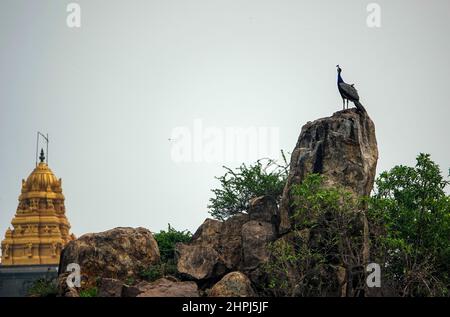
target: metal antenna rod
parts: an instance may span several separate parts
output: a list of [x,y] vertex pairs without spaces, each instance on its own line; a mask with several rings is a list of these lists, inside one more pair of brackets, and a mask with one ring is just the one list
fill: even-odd
[[38,154],[38,150],[39,136],[39,132],[37,132],[37,138],[36,145],[35,162],[35,166],[37,166]]
[[46,164],[48,164],[48,147],[49,139],[48,134],[45,135],[38,131],[37,134],[36,151],[36,159],[35,163],[37,167],[38,152],[39,142],[39,138],[42,137],[46,142]]
[[46,163],[48,166],[48,155],[49,157],[48,152],[48,145],[49,141],[48,136],[48,132],[46,135],[46,142],[47,140],[46,145]]

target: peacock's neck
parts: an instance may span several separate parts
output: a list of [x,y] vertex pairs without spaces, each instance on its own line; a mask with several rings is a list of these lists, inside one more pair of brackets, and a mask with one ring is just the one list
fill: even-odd
[[341,76],[340,71],[338,74],[337,82],[340,83],[344,82]]

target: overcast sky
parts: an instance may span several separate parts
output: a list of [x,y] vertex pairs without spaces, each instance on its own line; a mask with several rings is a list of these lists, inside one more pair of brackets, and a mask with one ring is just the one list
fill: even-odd
[[[303,124],[341,109],[341,100],[336,88],[336,63],[342,66],[344,80],[357,85],[362,103],[375,123],[379,150],[378,173],[397,164],[413,165],[418,152],[428,152],[447,175],[450,164],[449,128],[450,103],[450,1],[377,1],[381,9],[381,27],[368,27],[366,6],[372,1],[201,0],[117,1],[76,1],[81,7],[81,28],[69,28],[66,23],[68,1],[44,1],[0,0],[0,234],[2,239],[16,210],[22,180],[34,169],[36,130],[50,134],[49,166],[62,181],[68,217],[75,235],[106,230],[118,226],[142,226],[158,232],[170,223],[176,228],[194,231],[208,215],[206,206],[217,183],[213,177],[223,173],[221,159],[206,160],[202,155],[196,160],[178,162],[173,155],[178,136],[171,140],[175,131],[191,131],[192,144],[206,142],[194,132],[196,123],[220,133],[229,127],[259,129],[258,138],[272,138],[270,145],[289,151],[293,149]],[[236,166],[241,162],[236,158],[229,166]]]

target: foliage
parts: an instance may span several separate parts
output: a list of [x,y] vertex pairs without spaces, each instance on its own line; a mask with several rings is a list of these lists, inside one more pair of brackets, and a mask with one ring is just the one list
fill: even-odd
[[159,249],[162,262],[166,262],[170,260],[175,258],[175,245],[178,243],[189,243],[192,237],[192,233],[186,230],[182,231],[178,231],[172,227],[169,223],[167,231],[162,230],[158,233],[154,234],[154,237],[158,244]]
[[131,285],[135,284],[136,280],[134,277],[128,277],[127,279],[126,277],[125,284],[130,285]]
[[271,244],[269,248],[272,259],[266,267],[269,278],[268,286],[276,296],[341,296],[339,284],[344,282],[339,280],[335,277],[343,270],[351,278],[346,281],[348,285],[344,294],[348,296],[360,295],[363,289],[364,275],[363,267],[365,252],[364,214],[360,210],[360,202],[348,192],[341,188],[328,188],[324,186],[324,176],[316,174],[311,174],[305,178],[301,184],[292,187],[292,195],[294,199],[295,212],[292,218],[294,225],[294,230],[289,234]]
[[[271,259],[265,267],[269,277],[268,286],[274,295],[303,296],[325,296],[342,286],[342,282],[336,283],[336,277],[340,274],[347,277],[345,295],[350,296],[362,294],[364,278],[364,264],[369,260],[380,264],[382,269],[382,288],[381,293],[396,296],[450,296],[450,197],[444,192],[449,182],[444,179],[438,165],[426,154],[419,154],[415,167],[396,166],[389,171],[381,173],[376,182],[376,188],[372,197],[364,197],[357,200],[340,188],[323,188],[323,176],[311,174],[292,190],[296,212],[293,216],[294,229],[289,233],[270,245]],[[366,241],[370,245],[370,255],[368,249]]]
[[57,292],[57,285],[55,279],[45,278],[40,278],[32,283],[28,290],[28,294],[29,296],[38,297],[51,297],[56,296]]
[[380,240],[377,257],[385,266],[385,276],[401,296],[444,296],[449,295],[450,277],[450,197],[445,194],[445,188],[449,183],[444,180],[438,165],[433,162],[428,154],[419,154],[415,167],[401,166],[396,166],[388,172],[383,172],[376,181],[376,188],[374,196],[370,199],[369,210],[370,215],[374,222],[383,223],[385,231]]
[[141,278],[142,278],[148,281],[154,281],[164,276],[163,269],[160,263],[156,265],[152,265],[140,273]]
[[81,290],[79,292],[79,296],[82,297],[97,297],[98,291],[97,287],[92,287],[87,289]]
[[234,170],[228,167],[224,166],[226,173],[222,176],[216,178],[220,183],[220,188],[213,189],[214,197],[210,199],[209,212],[215,219],[223,220],[235,214],[247,211],[248,207],[248,201],[252,198],[264,195],[272,196],[278,201],[280,200],[284,187],[288,173],[288,163],[282,150],[283,164],[280,165],[275,161],[271,159],[261,159],[252,165],[243,164]]
[[176,276],[178,274],[176,264],[175,248],[177,243],[187,243],[191,241],[192,233],[187,230],[179,231],[175,229],[168,223],[168,231],[162,230],[158,233],[154,233],[154,237],[158,244],[161,262],[155,265],[152,265],[142,271],[140,274],[142,278],[148,281],[154,281],[160,278],[168,275],[172,275]]
[[179,274],[178,273],[175,261],[171,260],[167,261],[169,262],[161,262],[161,263],[149,266],[148,268],[142,271],[140,275],[142,279],[144,279],[150,282],[152,282],[158,279],[169,275],[176,276]]

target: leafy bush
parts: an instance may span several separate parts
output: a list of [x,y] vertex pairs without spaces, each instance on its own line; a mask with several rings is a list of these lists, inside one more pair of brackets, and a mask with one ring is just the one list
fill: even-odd
[[[266,271],[269,278],[268,286],[274,295],[281,296],[337,296],[342,295],[353,296],[361,295],[364,288],[364,274],[365,248],[367,244],[364,229],[365,214],[360,211],[360,201],[356,199],[348,192],[340,188],[330,188],[324,187],[324,177],[317,174],[311,174],[305,178],[301,184],[292,188],[295,210],[292,219],[294,226],[294,230],[269,246],[271,254],[271,260],[266,266]],[[341,294],[340,285],[344,281],[338,281],[337,275],[340,270],[349,273],[345,292]]]
[[150,266],[150,267],[145,270],[142,271],[140,275],[142,279],[144,279],[150,282],[151,282],[168,275],[177,276],[178,274],[177,267],[175,261],[171,260],[169,260],[169,261]]
[[377,257],[384,264],[385,276],[401,296],[444,296],[449,295],[450,280],[449,276],[450,268],[450,197],[445,194],[445,187],[450,183],[444,180],[438,165],[433,162],[428,154],[419,154],[415,167],[401,166],[396,166],[388,172],[383,172],[376,181],[376,188],[374,196],[370,199],[369,210],[372,219],[384,225],[385,229],[380,241]]
[[162,262],[166,262],[175,258],[175,245],[180,242],[182,243],[186,243],[190,241],[192,236],[192,233],[186,230],[182,231],[178,231],[172,227],[169,223],[167,231],[162,230],[158,233],[154,234],[154,237],[158,244],[159,249]]
[[79,296],[82,297],[97,297],[98,291],[97,287],[92,287],[87,289],[81,290],[79,292]]
[[56,296],[57,292],[57,285],[55,279],[46,278],[42,278],[33,282],[31,286],[30,286],[28,290],[28,294],[29,296],[38,297],[49,297]]
[[263,159],[259,160],[254,164],[248,166],[244,164],[234,170],[228,167],[224,166],[226,173],[222,176],[216,178],[220,183],[220,188],[211,190],[215,196],[210,199],[209,212],[215,219],[223,220],[235,214],[247,211],[248,207],[248,201],[252,198],[264,195],[272,196],[278,201],[280,200],[284,187],[288,173],[288,164],[282,151],[283,165],[280,165],[275,161],[271,159]]
[[163,268],[161,264],[156,264],[158,265],[153,265],[146,269],[141,272],[141,278],[151,282],[156,280],[164,276]]
[[168,223],[168,231],[162,230],[158,233],[154,233],[154,237],[158,244],[161,262],[158,264],[149,266],[147,269],[143,270],[140,274],[143,279],[150,281],[154,281],[162,277],[169,275],[175,276],[178,274],[176,264],[175,249],[176,243],[187,243],[191,241],[192,233],[187,230],[179,231],[175,229]]

